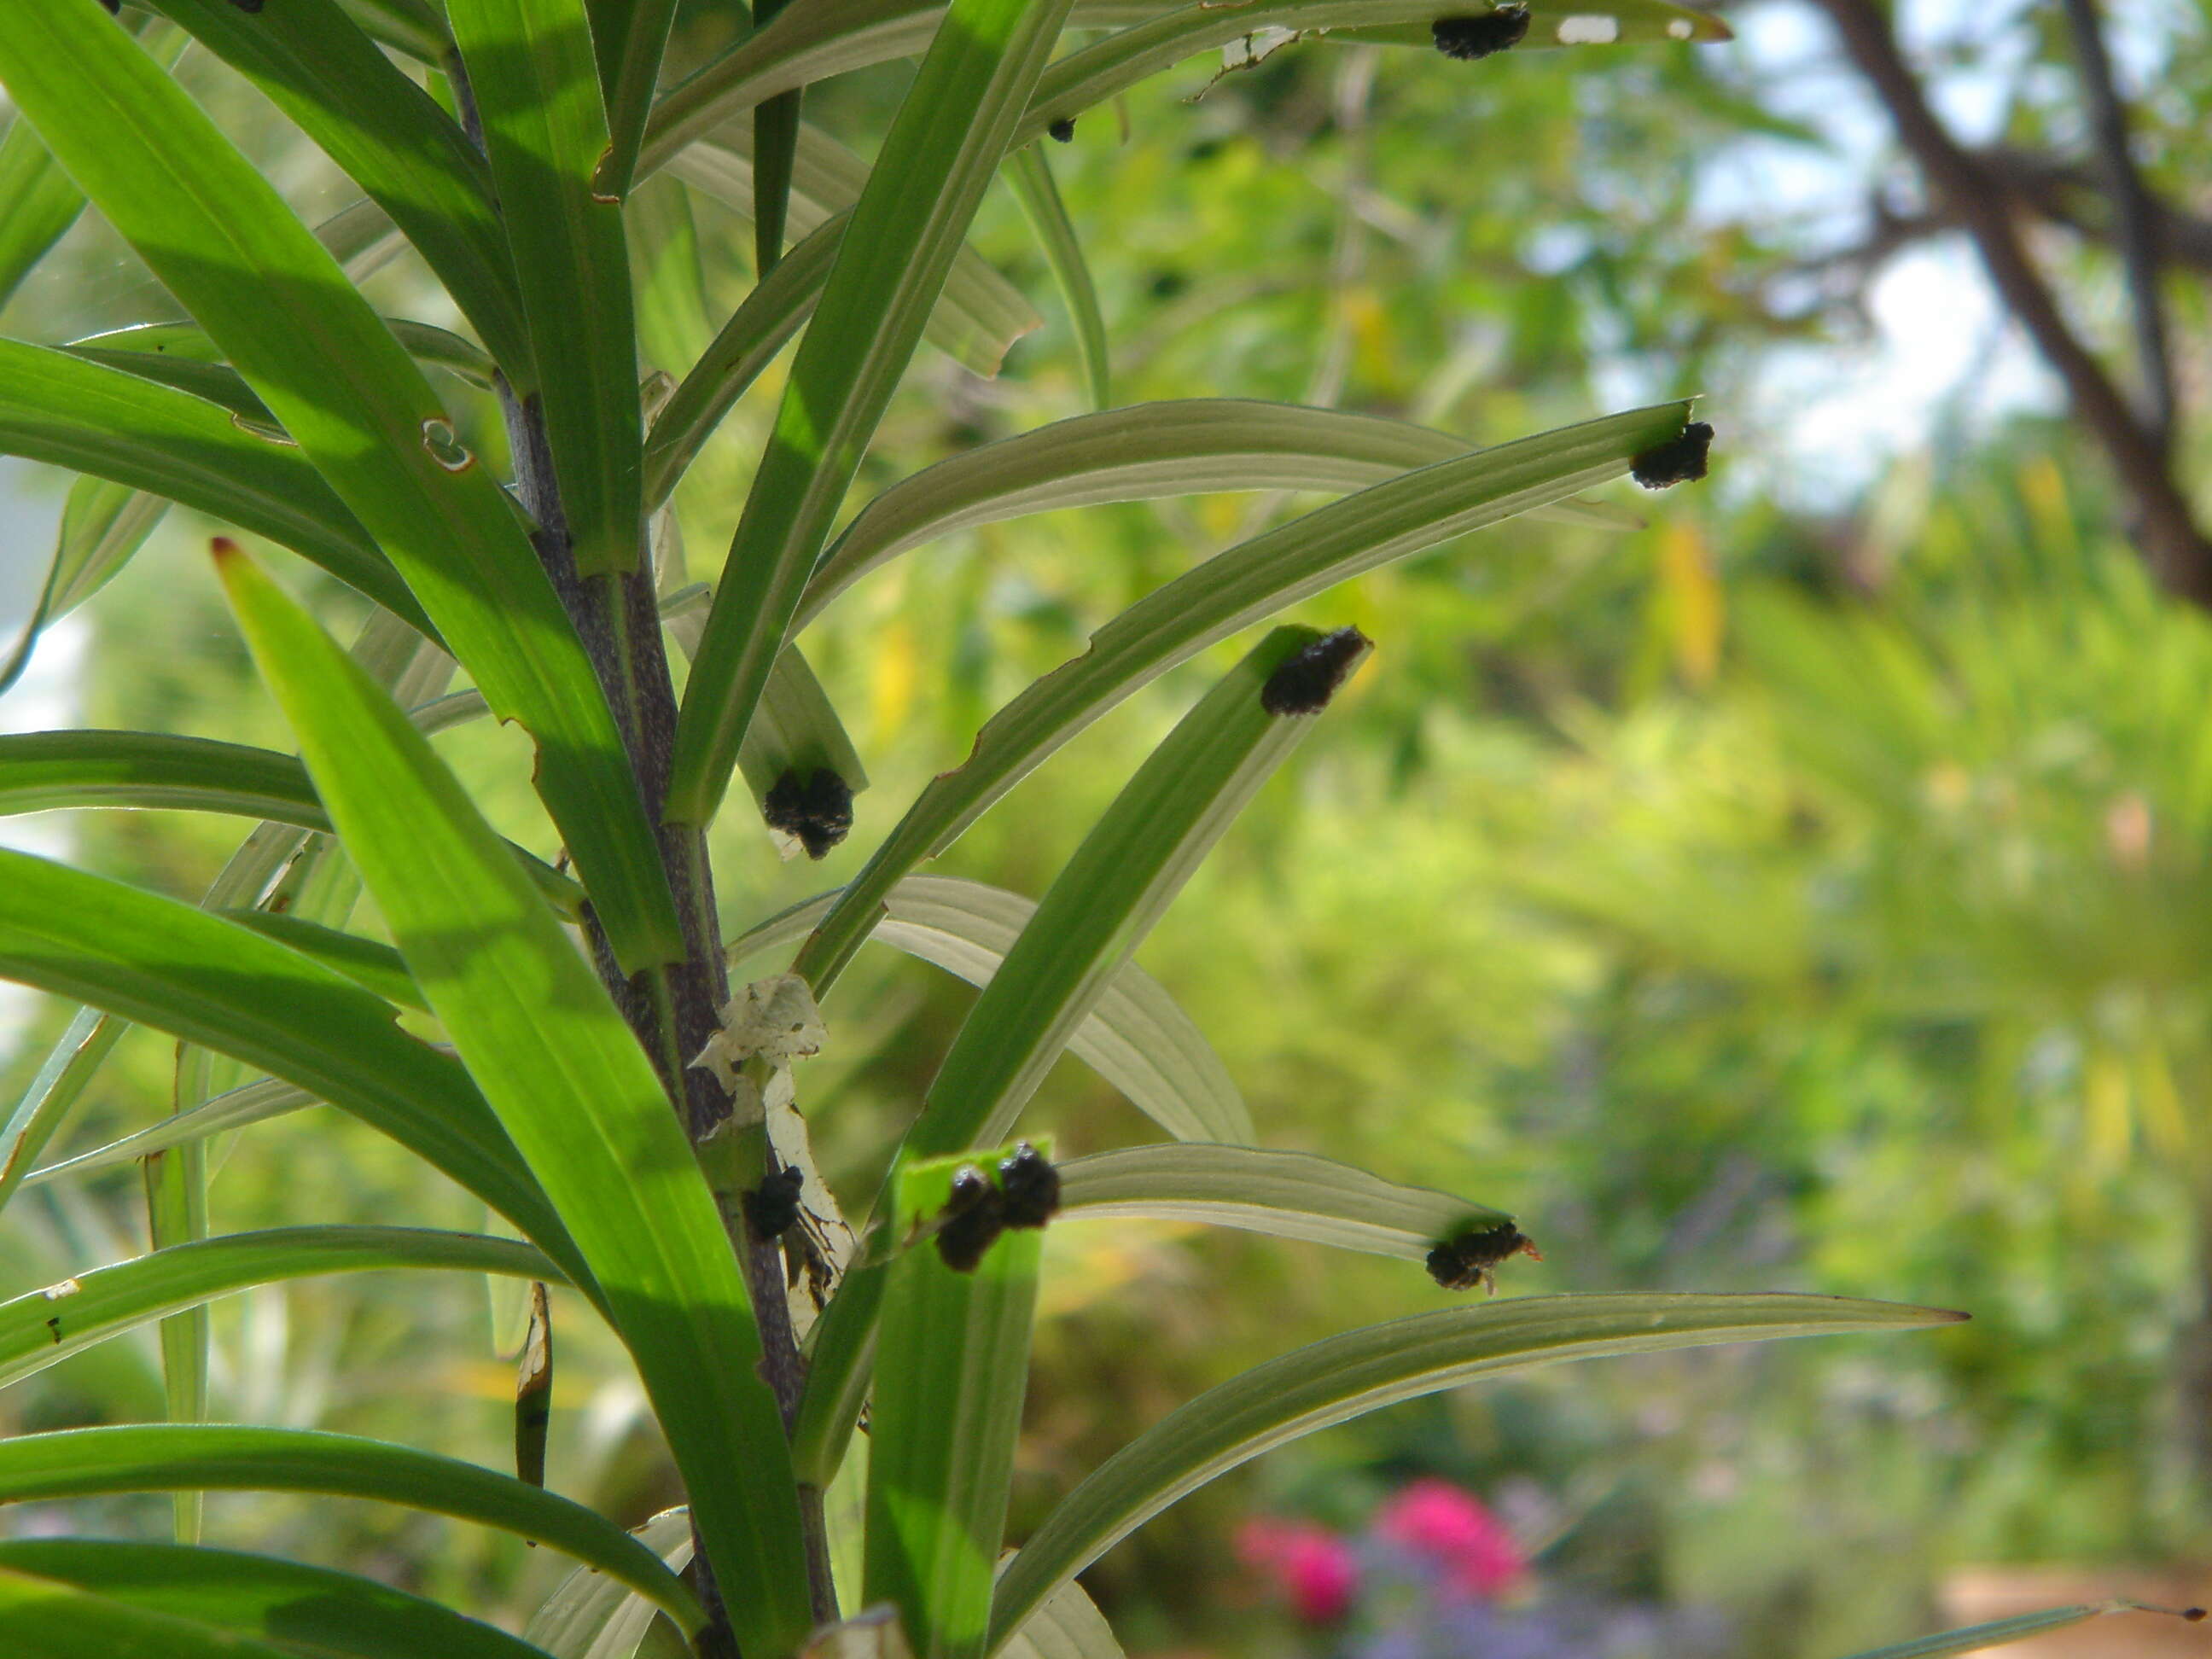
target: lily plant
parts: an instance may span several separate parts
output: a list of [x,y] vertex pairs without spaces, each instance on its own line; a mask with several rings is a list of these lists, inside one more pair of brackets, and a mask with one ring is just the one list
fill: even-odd
[[[13,290],[89,203],[187,316],[63,343],[0,339],[0,448],[79,473],[33,634],[118,574],[172,503],[227,525],[210,564],[296,751],[140,731],[68,730],[0,738],[0,810],[159,807],[235,816],[246,833],[196,905],[18,851],[0,852],[0,975],[83,1006],[0,1131],[0,1204],[30,1182],[143,1161],[152,1249],[0,1304],[0,1383],[158,1321],[167,1417],[0,1441],[0,1503],[176,1492],[174,1540],[0,1538],[0,1648],[11,1655],[508,1659],[828,1653],[943,1659],[1118,1651],[1077,1575],[1164,1506],[1271,1447],[1394,1401],[1565,1359],[1946,1322],[1944,1311],[1798,1295],[1476,1295],[1291,1352],[1180,1407],[1076,1484],[1025,1539],[1004,1537],[1044,1229],[1067,1214],[1182,1218],[1383,1255],[1463,1293],[1534,1246],[1508,1210],[1266,1148],[1222,1062],[1132,953],[1256,789],[1315,729],[1370,646],[1358,632],[1277,626],[1222,668],[1036,898],[920,871],[1067,740],[1169,670],[1350,579],[1530,513],[1620,519],[1582,494],[1633,472],[1656,485],[1698,475],[1711,432],[1673,401],[1488,447],[1381,417],[1225,398],[1109,407],[1099,319],[1039,142],[1166,66],[1218,52],[1233,65],[1294,40],[1440,47],[1447,55],[1723,38],[1719,24],[1655,0],[1530,1],[1439,18],[1437,0],[762,0],[720,53],[675,76],[666,0],[12,0],[0,6],[0,79],[16,112],[0,149],[0,294]],[[819,856],[849,833],[866,775],[799,640],[852,584],[914,547],[974,526],[1067,506],[1258,488],[1334,497],[1206,558],[1125,611],[987,722],[965,763],[869,824],[874,850],[848,884],[776,916],[719,912],[704,833],[719,814],[757,812],[790,849]],[[208,1419],[209,1301],[298,1276],[396,1267],[562,1285],[632,1359],[690,1501],[635,1532],[544,1487],[545,1296],[526,1352],[514,1473],[374,1437]],[[981,199],[1000,177],[1030,210],[1076,313],[1097,410],[947,457],[847,510],[860,461],[923,344],[988,368],[1028,309],[967,240]],[[197,1493],[236,1488],[371,1498],[521,1534],[578,1564],[521,1636],[364,1576],[201,1545]],[[982,989],[852,1225],[807,1152],[798,1063],[837,1028],[840,975],[871,939],[953,969]],[[484,1232],[327,1224],[210,1236],[205,1141],[319,1102],[371,1125],[483,1204]],[[642,349],[635,270],[665,229],[636,188],[663,174],[753,219],[758,280],[695,362],[658,362]],[[665,556],[672,491],[725,416],[795,337],[734,538],[711,584],[684,585]],[[187,41],[259,92],[359,188],[358,202],[310,227],[170,72]],[[136,1024],[179,1040],[174,1114],[107,1145],[40,1163],[122,1032]],[[483,717],[516,724],[534,744],[543,859],[498,835],[429,734]],[[1164,1138],[1061,1162],[1024,1105],[1069,1049],[1128,1096]],[[920,61],[870,163],[801,117],[811,82],[905,57]],[[404,243],[450,298],[452,329],[379,313],[361,281]],[[369,620],[343,644],[264,568],[296,558],[367,601]]]

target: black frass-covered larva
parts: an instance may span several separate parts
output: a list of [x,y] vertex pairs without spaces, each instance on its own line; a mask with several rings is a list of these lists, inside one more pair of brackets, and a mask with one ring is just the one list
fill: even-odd
[[804,1178],[799,1166],[792,1165],[766,1174],[758,1186],[743,1194],[741,1202],[749,1226],[757,1237],[765,1241],[776,1240],[799,1222],[801,1210],[800,1196]]
[[1497,1267],[1517,1254],[1542,1260],[1534,1243],[1509,1218],[1484,1228],[1468,1231],[1437,1244],[1426,1257],[1426,1267],[1432,1279],[1442,1288],[1462,1291],[1479,1285],[1494,1291],[1494,1273]]
[[1706,477],[1709,452],[1715,432],[1709,423],[1693,421],[1675,438],[1654,446],[1637,454],[1631,462],[1632,477],[1644,488],[1656,490]]
[[1048,136],[1058,143],[1067,143],[1072,142],[1075,131],[1075,123],[1073,118],[1062,117],[1054,119],[1048,124],[1047,130]]
[[787,770],[779,777],[763,803],[763,817],[769,828],[796,837],[811,860],[819,860],[845,839],[853,823],[852,790],[835,770],[823,766],[803,776],[796,768]]
[[1018,1228],[1042,1228],[1060,1206],[1060,1177],[1052,1164],[1033,1146],[1025,1141],[1018,1145],[1014,1152],[1000,1163],[998,1170],[1002,1193],[1001,1213],[1006,1226]]
[[1431,22],[1431,33],[1437,50],[1446,57],[1458,60],[1474,61],[1512,48],[1526,36],[1531,18],[1527,5],[1504,3],[1487,12],[1438,18]]
[[966,1164],[955,1174],[936,1236],[936,1244],[944,1264],[957,1273],[974,1272],[988,1249],[1005,1229],[1004,1199],[999,1188],[981,1169]]
[[1261,692],[1261,707],[1269,714],[1279,716],[1313,714],[1324,709],[1359,657],[1372,643],[1356,626],[1334,631],[1312,642],[1277,666],[1266,681]]

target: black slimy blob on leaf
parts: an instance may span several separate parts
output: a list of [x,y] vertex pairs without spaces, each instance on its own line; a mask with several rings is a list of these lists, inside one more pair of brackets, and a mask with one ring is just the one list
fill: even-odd
[[1285,660],[1272,672],[1261,689],[1261,703],[1267,714],[1281,716],[1313,714],[1325,708],[1362,654],[1372,643],[1357,627],[1347,627],[1322,636]]
[[1442,1288],[1456,1291],[1470,1290],[1478,1285],[1494,1291],[1494,1272],[1498,1265],[1519,1254],[1540,1261],[1541,1258],[1533,1240],[1521,1232],[1512,1220],[1505,1219],[1482,1229],[1473,1230],[1437,1243],[1429,1253],[1425,1264],[1431,1279]]
[[986,1251],[1005,1230],[1004,1200],[998,1188],[981,1169],[968,1164],[955,1174],[936,1236],[936,1245],[944,1264],[956,1272],[974,1273]]
[[1510,49],[1526,36],[1531,19],[1526,4],[1504,4],[1486,12],[1437,18],[1431,22],[1432,38],[1438,52],[1455,60],[1474,61]]
[[763,804],[763,817],[769,827],[799,839],[811,860],[819,860],[848,836],[853,823],[852,791],[837,773],[825,766],[804,775],[796,768],[786,770],[776,781]]
[[1075,131],[1075,123],[1072,118],[1061,117],[1049,123],[1047,131],[1048,136],[1058,143],[1066,143],[1072,142]]
[[120,9],[120,0],[100,0],[100,3],[112,15],[119,16]]
[[1656,490],[1703,478],[1707,474],[1709,451],[1714,434],[1713,428],[1705,422],[1691,422],[1677,437],[1638,453],[1631,462],[1632,477],[1644,488]]
[[800,1194],[804,1179],[801,1170],[793,1164],[765,1175],[758,1187],[743,1194],[742,1203],[746,1219],[755,1235],[763,1240],[775,1240],[798,1223],[800,1212]]
[[1052,1164],[1032,1144],[1022,1142],[1012,1154],[1000,1163],[999,1172],[1003,1197],[1000,1211],[1006,1226],[1017,1228],[1042,1228],[1060,1206],[1060,1177]]

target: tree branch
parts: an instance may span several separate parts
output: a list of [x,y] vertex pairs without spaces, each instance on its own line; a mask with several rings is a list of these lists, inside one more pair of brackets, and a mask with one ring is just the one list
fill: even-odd
[[2159,253],[2148,193],[2130,151],[2126,110],[2118,93],[2094,0],[2063,0],[2100,165],[2112,203],[2118,246],[2127,275],[2136,331],[2144,427],[2162,455],[2170,452],[2174,416],[2174,389],[2159,286]]
[[2008,196],[1936,118],[1916,76],[1905,62],[1884,13],[1870,0],[1813,0],[1836,27],[1849,57],[1886,106],[1903,143],[1947,211],[1969,234],[1999,296],[2065,385],[2074,412],[2102,448],[2136,508],[2135,539],[2161,582],[2178,595],[2212,608],[2212,550],[2166,469],[2165,453],[2095,359],[2064,322],[2052,294],[2028,258],[2014,229]]

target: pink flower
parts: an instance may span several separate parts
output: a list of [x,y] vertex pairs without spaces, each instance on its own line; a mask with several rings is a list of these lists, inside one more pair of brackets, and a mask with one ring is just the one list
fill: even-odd
[[1421,1556],[1441,1571],[1446,1589],[1476,1597],[1491,1597],[1513,1586],[1527,1571],[1528,1561],[1507,1528],[1472,1494],[1446,1481],[1431,1478],[1413,1481],[1386,1502],[1376,1516],[1376,1530],[1382,1538]]
[[1358,1585],[1358,1565],[1350,1545],[1319,1524],[1254,1517],[1240,1526],[1236,1540],[1237,1555],[1246,1567],[1264,1573],[1287,1598],[1299,1620],[1315,1625],[1334,1623],[1347,1612]]

